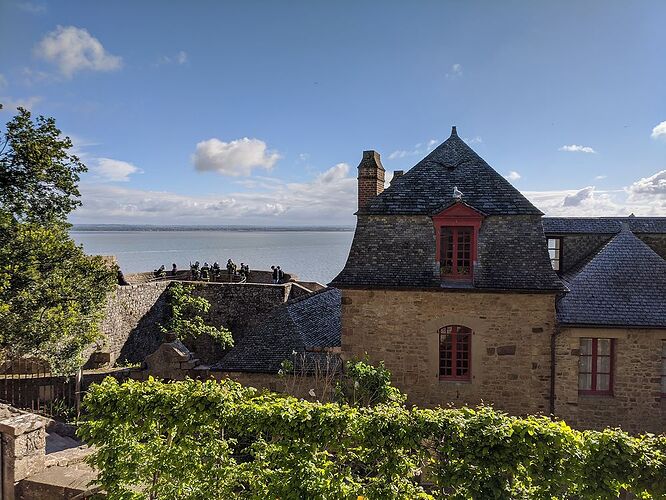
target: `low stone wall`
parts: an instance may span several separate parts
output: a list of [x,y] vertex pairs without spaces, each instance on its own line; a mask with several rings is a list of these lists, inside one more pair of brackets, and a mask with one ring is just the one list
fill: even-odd
[[[142,362],[161,345],[164,336],[159,327],[166,324],[170,314],[167,290],[171,282],[167,280],[118,287],[109,296],[104,319],[100,327],[105,339],[86,353],[89,360],[87,367],[98,366],[100,359],[108,359],[108,364],[112,365],[117,361],[133,363]],[[193,294],[206,298],[212,306],[204,319],[210,324],[227,328],[238,338],[263,319],[271,311],[291,299],[296,299],[311,293],[308,289],[292,282],[279,285],[256,283],[185,282],[193,287]],[[204,336],[187,345],[203,363],[210,363],[219,359],[224,351],[211,338]]]
[[[191,281],[192,277],[189,270],[178,270],[174,277],[170,270],[166,270],[166,278],[155,278],[154,273],[152,272],[135,273],[125,275],[125,279],[131,284],[139,284],[158,281],[169,281],[173,280],[182,281]],[[258,270],[251,270],[250,277],[247,283],[256,283],[273,284],[272,271]],[[216,279],[211,278],[209,282],[226,283],[240,282],[240,275],[230,276],[225,269],[223,269],[220,276]],[[297,280],[297,276],[292,274],[285,273],[283,283],[291,281]]]

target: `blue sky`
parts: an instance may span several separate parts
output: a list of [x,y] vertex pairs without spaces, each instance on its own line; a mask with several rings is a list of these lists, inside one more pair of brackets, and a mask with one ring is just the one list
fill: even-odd
[[8,122],[16,105],[25,104],[36,113],[54,116],[90,169],[81,182],[84,205],[71,216],[72,222],[295,225],[304,224],[353,224],[356,201],[356,167],[364,149],[377,149],[387,170],[409,169],[436,144],[447,138],[452,124],[476,151],[549,215],[666,215],[666,1],[509,2],[169,2],[0,0],[0,100],[5,106],[0,119]]

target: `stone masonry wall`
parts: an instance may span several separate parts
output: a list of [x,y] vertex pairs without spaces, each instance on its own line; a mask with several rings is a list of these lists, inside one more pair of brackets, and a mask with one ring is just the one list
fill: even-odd
[[[366,352],[373,364],[383,360],[392,373],[394,384],[408,395],[410,403],[427,406],[454,404],[459,405],[476,405],[482,402],[491,403],[497,408],[514,414],[545,413],[549,412],[550,339],[555,323],[555,301],[552,294],[525,294],[430,291],[342,290],[342,354],[344,358],[363,357]],[[439,381],[439,328],[454,324],[463,325],[472,329],[472,381]]]
[[[259,322],[273,309],[286,302],[289,296],[291,284],[276,285],[268,284],[257,284],[251,283],[243,284],[207,283],[188,283],[194,286],[194,294],[205,298],[210,302],[211,306],[208,314],[204,316],[206,322],[215,326],[223,326],[231,331],[236,339],[241,337],[250,328]],[[207,336],[202,336],[194,342],[184,342],[203,363],[211,363],[220,359],[223,351],[213,339]]]
[[[660,397],[662,343],[666,340],[666,330],[633,329],[572,328],[563,328],[556,342],[556,400],[555,413],[574,427],[599,429],[608,426],[619,426],[630,432],[646,432],[661,433],[666,432],[666,397]],[[578,370],[580,337],[615,339],[614,388],[612,396],[578,395]]]
[[570,234],[563,237],[562,244],[562,271],[566,273],[575,269],[588,260],[600,250],[614,235],[602,234]]
[[[158,327],[167,323],[170,313],[167,290],[170,282],[164,281],[118,287],[109,295],[104,319],[101,324],[101,330],[105,337],[98,345],[90,349],[89,356],[95,349],[109,353],[111,365],[117,361],[143,362],[146,357],[157,349],[163,340],[163,334]],[[274,308],[284,303],[290,296],[292,283],[279,285],[265,284],[242,284],[194,282],[188,284],[193,286],[195,295],[205,297],[211,304],[209,312],[204,319],[214,326],[223,326],[231,330],[236,339]],[[188,346],[202,362],[207,363],[217,360],[223,352],[210,337],[201,337]]]
[[637,235],[641,240],[647,244],[659,255],[666,260],[666,234],[644,234],[638,233]]
[[156,282],[127,286],[117,286],[115,291],[110,293],[107,303],[105,315],[100,328],[105,337],[105,344],[100,350],[110,352],[110,363],[113,364],[117,359],[133,362],[140,362],[158,347],[162,341],[162,334],[159,329],[159,324],[165,324],[168,318],[168,312],[166,291],[169,282]]

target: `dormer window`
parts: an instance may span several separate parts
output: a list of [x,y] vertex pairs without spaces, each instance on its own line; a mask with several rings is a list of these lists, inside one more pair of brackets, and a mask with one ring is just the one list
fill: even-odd
[[465,282],[472,281],[475,263],[477,258],[477,246],[478,232],[483,220],[482,214],[460,201],[433,217],[436,239],[436,256],[441,278],[445,280]]

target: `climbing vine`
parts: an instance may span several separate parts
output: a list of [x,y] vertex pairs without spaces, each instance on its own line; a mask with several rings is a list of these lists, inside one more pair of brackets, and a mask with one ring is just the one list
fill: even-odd
[[543,417],[516,418],[488,407],[453,409],[408,408],[395,402],[367,407],[311,402],[273,393],[262,393],[230,381],[188,381],[172,383],[128,381],[122,384],[110,378],[91,388],[84,402],[88,417],[80,427],[80,436],[96,448],[90,462],[99,470],[98,482],[112,499],[278,498],[283,499],[405,499],[616,498],[622,488],[644,498],[662,498],[666,493],[666,436],[631,436],[619,430],[575,431],[563,423]]

